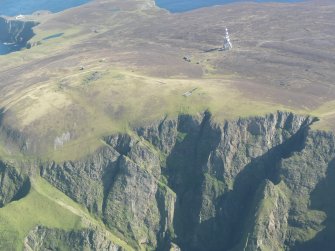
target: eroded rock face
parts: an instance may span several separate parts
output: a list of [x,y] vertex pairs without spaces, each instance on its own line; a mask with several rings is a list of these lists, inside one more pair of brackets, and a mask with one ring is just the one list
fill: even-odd
[[276,186],[271,181],[267,180],[259,187],[255,195],[252,213],[248,215],[251,217],[247,220],[246,235],[240,245],[234,249],[239,250],[239,248],[246,250],[272,250],[273,246],[280,250],[285,250],[285,240],[287,236],[288,219],[290,204],[288,196],[286,196],[280,185]]
[[122,251],[123,249],[114,243],[106,237],[103,233],[96,230],[91,229],[87,229],[75,231],[71,231],[67,232],[63,230],[46,228],[46,227],[39,226],[32,230],[31,230],[25,240],[24,250],[27,251],[58,250],[66,250],[77,251],[86,250],[117,251]]
[[29,180],[18,172],[14,167],[9,164],[0,161],[0,208],[4,206],[10,202],[14,200],[17,200],[23,197],[28,193],[30,188],[30,184]]
[[34,35],[32,28],[37,25],[37,23],[32,21],[24,21],[7,19],[3,17],[0,17],[0,42],[2,43],[15,44],[16,46],[21,48],[26,46],[27,43]]
[[[280,112],[263,117],[256,117],[216,124],[212,122],[210,112],[200,116],[182,115],[175,119],[165,119],[146,127],[135,129],[133,134],[113,135],[104,139],[107,145],[88,158],[76,162],[52,163],[41,167],[41,176],[102,219],[107,226],[122,234],[127,241],[137,249],[140,245],[159,250],[168,250],[173,247],[184,250],[254,250],[307,250],[305,245],[318,243],[315,238],[329,236],[332,230],[330,217],[328,226],[323,230],[324,217],[335,207],[327,201],[320,202],[315,194],[329,191],[319,192],[330,184],[321,185],[331,171],[335,154],[335,137],[331,134],[309,131],[309,125],[314,122],[313,118]],[[331,175],[330,180],[335,180]]]

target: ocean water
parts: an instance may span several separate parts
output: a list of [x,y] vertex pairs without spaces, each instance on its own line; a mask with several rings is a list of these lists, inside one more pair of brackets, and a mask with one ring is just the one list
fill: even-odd
[[4,55],[9,53],[12,52],[20,50],[22,47],[14,45],[10,45],[4,44],[0,42],[0,55]]
[[34,12],[40,10],[47,10],[53,12],[59,12],[69,8],[78,6],[86,3],[91,0],[0,0],[0,15],[12,16],[32,14]]
[[[242,0],[155,0],[157,5],[161,8],[167,9],[171,12],[175,13],[188,11],[204,7],[207,7],[217,5],[222,5],[231,3],[242,2],[246,2]],[[248,1],[257,2],[281,2],[290,3],[297,2],[301,2],[304,0],[250,0]]]
[[0,55],[4,55],[10,52],[11,52],[11,50],[10,46],[2,44],[1,42],[0,45]]

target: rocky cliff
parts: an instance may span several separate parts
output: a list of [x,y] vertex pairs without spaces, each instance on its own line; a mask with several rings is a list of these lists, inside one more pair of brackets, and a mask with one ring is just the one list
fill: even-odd
[[5,162],[0,161],[0,208],[12,201],[18,200],[25,196],[29,191],[30,189],[30,182],[28,178],[23,175],[14,167],[8,163],[3,163]]
[[87,207],[90,212],[103,220],[107,227],[116,231],[136,249],[144,245],[147,249],[166,250],[179,247],[183,250],[311,250],[318,245],[328,247],[322,250],[330,250],[334,244],[331,240],[333,217],[331,212],[334,203],[331,201],[335,152],[334,137],[331,133],[312,131],[308,128],[316,119],[280,112],[263,117],[240,119],[219,124],[213,123],[210,113],[206,112],[203,116],[194,116],[182,115],[175,119],[165,119],[156,124],[136,129],[128,134],[113,135],[105,138],[106,146],[98,150],[95,154],[77,162],[53,163],[41,166],[40,175],[76,201]]
[[0,17],[0,42],[2,43],[6,43],[14,45],[20,48],[25,47],[27,43],[34,35],[33,29],[32,28],[37,25],[37,23],[32,21],[25,21],[8,19],[4,17]]
[[124,250],[117,245],[114,244],[102,233],[93,229],[87,229],[79,231],[71,231],[67,232],[63,230],[54,229],[50,229],[40,226],[39,226],[32,230],[31,230],[29,234],[25,240],[25,251],[56,250],[67,250],[71,251],[90,250],[120,251]]

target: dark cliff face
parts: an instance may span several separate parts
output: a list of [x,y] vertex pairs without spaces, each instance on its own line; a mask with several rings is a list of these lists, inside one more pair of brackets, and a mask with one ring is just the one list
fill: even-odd
[[21,199],[27,195],[30,189],[30,182],[28,178],[23,175],[14,167],[7,163],[0,161],[0,208],[4,206],[10,202]]
[[73,251],[90,250],[118,251],[122,251],[123,249],[117,245],[112,243],[103,233],[93,229],[86,229],[74,231],[67,231],[56,229],[51,229],[41,226],[39,226],[32,230],[31,230],[29,234],[25,240],[25,250],[32,250],[36,251],[49,250],[69,250]]
[[37,23],[32,21],[24,21],[7,19],[3,17],[0,17],[0,42],[2,43],[6,43],[14,45],[18,48],[22,48],[26,46],[28,41],[34,36],[33,27],[37,25]]
[[314,122],[312,118],[279,112],[268,116],[228,121],[223,124],[214,124],[209,113],[196,117],[184,115],[172,120],[166,119],[145,128],[138,128],[129,135],[120,134],[105,138],[106,146],[91,156],[80,161],[60,164],[53,163],[41,166],[41,176],[102,219],[107,227],[118,232],[133,246],[145,245],[149,248],[167,251],[170,247],[188,250],[311,250],[323,240],[329,239],[329,243],[322,243],[326,247],[331,247],[330,237],[333,232],[331,211],[334,204],[326,199],[331,195],[333,177],[332,172],[335,153],[334,138],[332,134],[310,131],[308,126]]

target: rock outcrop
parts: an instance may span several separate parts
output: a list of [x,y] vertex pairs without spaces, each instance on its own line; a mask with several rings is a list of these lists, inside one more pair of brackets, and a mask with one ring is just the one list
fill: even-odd
[[133,133],[113,135],[105,138],[106,145],[91,156],[78,162],[52,163],[41,166],[41,176],[102,219],[107,227],[116,231],[135,247],[145,246],[150,249],[165,250],[180,248],[182,250],[251,250],[298,250],[323,232],[327,233],[323,225],[327,212],[322,212],[322,208],[332,208],[332,204],[325,207],[326,201],[314,208],[313,193],[325,177],[335,155],[334,135],[308,130],[315,119],[290,113],[280,112],[263,117],[248,118],[217,124],[212,122],[211,114],[207,112],[202,116],[182,115],[175,119],[164,119],[156,124],[135,129]]
[[19,172],[16,168],[7,163],[0,161],[0,208],[12,201],[21,199],[23,197],[29,192],[30,188],[30,182],[28,178],[21,174]]
[[38,23],[31,21],[25,21],[8,19],[4,17],[0,17],[0,42],[10,44],[18,49],[22,48],[26,46],[28,41],[34,36],[33,27],[37,25]]
[[77,251],[86,250],[117,251],[122,251],[123,249],[114,243],[110,240],[102,233],[98,231],[91,229],[87,229],[75,231],[71,231],[67,232],[63,230],[45,228],[47,227],[37,226],[35,229],[31,230],[25,240],[25,251],[31,251],[54,250],[66,250]]

